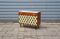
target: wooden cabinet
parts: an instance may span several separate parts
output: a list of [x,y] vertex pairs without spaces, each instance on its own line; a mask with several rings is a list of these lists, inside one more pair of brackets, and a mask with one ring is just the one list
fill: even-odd
[[20,26],[31,27],[39,28],[41,23],[41,12],[31,11],[20,11],[19,13],[18,11],[19,18],[19,22]]

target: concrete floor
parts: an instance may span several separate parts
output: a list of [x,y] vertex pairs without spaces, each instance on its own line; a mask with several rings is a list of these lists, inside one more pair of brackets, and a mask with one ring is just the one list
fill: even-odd
[[41,27],[39,29],[35,29],[29,28],[20,27],[18,23],[14,23],[10,22],[11,23],[0,23],[0,39],[60,39],[60,23],[41,23]]

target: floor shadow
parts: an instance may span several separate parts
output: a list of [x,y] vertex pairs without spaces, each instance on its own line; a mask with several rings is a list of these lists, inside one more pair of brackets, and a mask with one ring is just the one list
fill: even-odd
[[19,26],[21,27],[33,29],[39,29],[40,27],[35,26],[25,25],[23,26]]

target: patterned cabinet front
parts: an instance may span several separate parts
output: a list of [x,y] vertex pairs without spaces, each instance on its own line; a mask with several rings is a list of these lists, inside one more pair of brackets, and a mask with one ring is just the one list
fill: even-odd
[[31,27],[39,28],[39,27],[41,23],[41,12],[39,12],[33,11],[35,12],[31,11],[20,11],[22,12],[18,12],[19,18],[19,22],[20,26],[24,26]]

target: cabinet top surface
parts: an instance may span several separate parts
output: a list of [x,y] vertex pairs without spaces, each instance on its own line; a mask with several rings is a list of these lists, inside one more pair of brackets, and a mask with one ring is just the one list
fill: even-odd
[[19,12],[29,12],[34,13],[38,13],[40,11],[31,11],[23,10],[19,10]]

